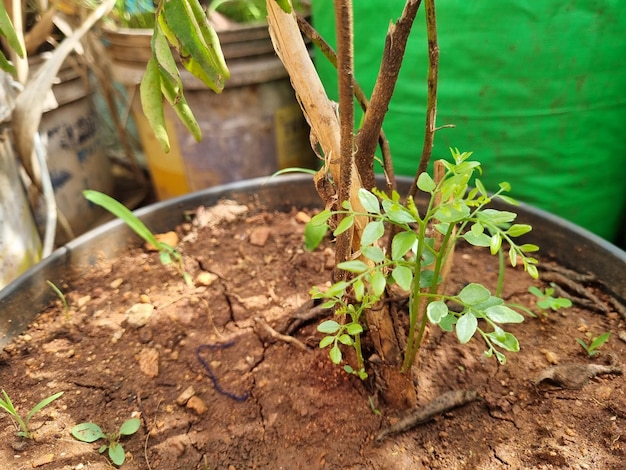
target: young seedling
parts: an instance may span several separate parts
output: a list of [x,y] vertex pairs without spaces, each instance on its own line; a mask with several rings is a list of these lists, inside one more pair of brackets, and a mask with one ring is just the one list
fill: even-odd
[[610,336],[610,332],[606,332],[593,338],[589,344],[585,343],[585,341],[577,337],[576,340],[586,352],[589,357],[593,357],[599,353],[598,349],[605,343],[607,342]]
[[572,306],[572,302],[569,299],[560,297],[552,297],[555,291],[554,286],[546,288],[544,293],[538,288],[534,286],[530,286],[527,290],[538,298],[536,305],[543,310],[552,309],[550,310],[556,311],[562,308],[567,308]]
[[177,269],[182,275],[187,285],[192,284],[190,275],[184,269],[182,256],[171,246],[166,243],[159,241],[146,225],[131,211],[115,199],[103,193],[93,190],[85,190],[83,193],[84,197],[89,201],[104,208],[123,221],[138,235],[145,241],[158,249],[160,261],[164,265],[168,265],[174,263]]
[[61,290],[52,282],[48,280],[46,280],[46,282],[59,298],[62,304],[65,317],[66,321],[70,322],[69,321],[69,308],[66,297],[65,296]]
[[138,418],[131,418],[123,423],[117,432],[109,433],[104,433],[102,429],[96,424],[91,422],[80,423],[72,428],[71,433],[73,437],[82,442],[91,443],[102,439],[107,441],[99,447],[99,452],[104,453],[108,448],[108,455],[110,459],[115,465],[119,466],[123,464],[125,460],[125,452],[120,441],[123,436],[129,436],[137,432],[142,421]]
[[[446,261],[457,241],[462,239],[474,246],[489,248],[494,255],[503,250],[505,241],[509,246],[508,257],[511,265],[521,264],[532,277],[537,278],[536,260],[527,254],[538,249],[534,244],[515,244],[514,238],[531,231],[531,226],[514,223],[515,213],[485,207],[494,198],[514,202],[502,193],[510,188],[505,182],[494,195],[489,195],[478,179],[475,188],[468,192],[468,183],[479,166],[479,162],[468,160],[472,153],[452,151],[454,162],[443,162],[447,172],[438,184],[425,172],[417,181],[417,188],[431,196],[426,210],[419,210],[411,197],[404,204],[396,192],[390,196],[380,191],[360,189],[358,195],[360,203],[366,212],[355,211],[349,201],[343,204],[343,211],[323,211],[311,220],[311,225],[324,226],[334,214],[344,215],[332,235],[337,236],[350,229],[359,217],[366,217],[370,220],[363,230],[358,258],[340,263],[337,267],[352,274],[350,278],[339,281],[325,291],[315,288],[311,291],[313,299],[323,299],[325,308],[335,308],[335,315],[347,315],[350,321],[343,323],[328,319],[317,328],[327,335],[320,341],[320,347],[330,347],[331,360],[338,364],[342,359],[339,343],[355,348],[358,371],[347,366],[346,370],[362,378],[366,378],[360,346],[363,313],[381,302],[387,287],[394,285],[409,296],[409,327],[403,369],[406,373],[411,366],[421,345],[427,323],[437,324],[446,331],[454,331],[462,344],[467,343],[476,332],[487,344],[487,357],[495,356],[502,364],[507,359],[499,349],[515,352],[520,348],[514,335],[503,330],[501,325],[522,322],[524,317],[481,284],[473,283],[466,286],[456,295],[442,295],[439,291],[444,275]],[[379,245],[386,231],[393,233],[389,251],[385,252]],[[449,310],[448,304],[456,304],[459,308]]]
[[17,436],[27,438],[33,438],[29,428],[29,423],[33,416],[42,409],[61,396],[65,392],[59,392],[46,398],[33,407],[23,419],[15,408],[10,398],[6,392],[3,390],[1,391],[3,398],[0,399],[0,408],[4,410],[13,420],[16,426],[17,432]]

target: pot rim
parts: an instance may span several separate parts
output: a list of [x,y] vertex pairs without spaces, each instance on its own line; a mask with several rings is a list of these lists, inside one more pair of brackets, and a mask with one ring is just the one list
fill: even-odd
[[[0,349],[26,327],[55,296],[46,284],[46,280],[56,283],[69,276],[73,268],[92,265],[103,257],[112,258],[133,240],[138,245],[140,239],[118,218],[91,230],[54,251],[51,255],[32,267],[0,291]],[[533,231],[524,237],[531,243],[533,239],[541,238],[540,253],[556,260],[563,265],[570,268],[581,261],[585,262],[585,270],[593,274],[610,289],[615,296],[626,300],[626,252],[589,231],[544,210],[521,203],[512,209],[518,214],[518,222],[533,225]],[[152,204],[134,211],[154,232],[170,230],[183,220],[183,213],[203,205],[213,205],[221,199],[232,198],[241,203],[256,202],[266,209],[270,204],[275,208],[288,209],[292,207],[318,207],[322,204],[314,189],[311,176],[296,174],[277,177],[261,177],[217,186]],[[399,190],[408,188],[414,179],[406,177],[398,177]],[[499,201],[494,201],[494,207],[503,209],[512,207]],[[273,195],[289,188],[286,197]],[[300,192],[308,183],[309,187],[303,198]]]

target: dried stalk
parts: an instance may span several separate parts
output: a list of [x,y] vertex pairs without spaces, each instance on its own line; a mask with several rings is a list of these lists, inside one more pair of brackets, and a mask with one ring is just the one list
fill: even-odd
[[[306,20],[302,15],[297,14],[298,25],[302,33],[316,45],[335,69],[337,68],[337,54],[333,49]],[[382,128],[381,128],[378,141],[382,156],[382,163],[386,181],[386,187],[388,194],[392,190],[396,188],[395,174],[392,160],[391,151],[388,140]],[[354,97],[363,111],[366,112],[370,105],[368,99],[363,90],[355,79],[353,79]]]
[[[337,37],[337,68],[339,99],[340,145],[340,167],[337,196],[339,202],[349,200],[350,190],[352,186],[353,168],[354,133],[354,106],[353,101],[354,89],[353,85],[354,79],[353,48],[353,23],[352,0],[334,0]],[[345,261],[351,257],[352,230],[348,230],[337,236],[335,251],[335,265]],[[336,276],[340,279],[346,279],[348,273],[337,269]],[[343,217],[340,213],[337,220],[340,222]]]
[[409,195],[414,196],[417,190],[416,184],[418,176],[425,171],[431,158],[436,127],[437,94],[438,84],[439,48],[437,38],[436,16],[435,9],[435,0],[425,0],[426,27],[427,31],[428,51],[427,94],[427,104],[424,143],[421,157],[414,183],[410,188]]
[[394,91],[411,29],[422,0],[407,0],[402,15],[396,24],[391,24],[387,34],[380,68],[370,101],[370,105],[365,114],[362,126],[356,137],[355,145],[356,149],[355,162],[365,187],[370,188],[375,186],[373,163],[373,158],[384,118],[387,112],[390,100]]

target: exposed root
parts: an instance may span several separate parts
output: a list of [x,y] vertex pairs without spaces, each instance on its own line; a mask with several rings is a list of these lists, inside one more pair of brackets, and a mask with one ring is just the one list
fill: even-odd
[[436,398],[428,404],[415,410],[410,414],[391,426],[381,431],[376,437],[376,442],[381,442],[388,436],[409,430],[418,425],[429,421],[438,415],[449,410],[465,405],[478,399],[479,397],[477,392],[473,390],[453,390],[445,393]]
[[[622,318],[626,320],[626,306],[622,305],[617,299],[612,296],[610,290],[604,285],[592,274],[584,274],[557,266],[549,265],[541,265],[540,267],[543,271],[541,277],[542,280],[553,283],[556,295],[570,299],[575,304],[606,314],[610,312],[611,308],[618,312]],[[609,295],[607,301],[604,301],[597,296],[584,284],[594,283],[600,285]]]
[[253,317],[256,323],[263,328],[263,329],[271,338],[285,342],[294,346],[303,351],[307,351],[308,349],[306,345],[302,342],[296,338],[292,336],[280,333],[270,326],[263,318],[259,317]]
[[308,323],[324,317],[329,314],[329,310],[321,308],[321,304],[317,305],[313,300],[309,300],[300,306],[290,317],[287,323],[280,326],[276,327],[275,331],[282,334],[292,335],[301,328]]
[[534,380],[535,386],[546,381],[563,388],[577,390],[582,389],[590,379],[598,375],[609,374],[614,374],[621,375],[623,370],[619,367],[611,365],[589,364],[570,364],[566,365],[559,365],[546,368]]

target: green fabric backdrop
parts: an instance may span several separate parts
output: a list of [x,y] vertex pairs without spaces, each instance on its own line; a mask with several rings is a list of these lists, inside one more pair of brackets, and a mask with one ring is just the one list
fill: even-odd
[[[539,2],[517,1],[441,0],[436,3],[440,49],[440,75],[437,125],[455,124],[457,128],[438,131],[435,141],[434,157],[449,157],[449,146],[472,152],[483,164],[484,172],[481,178],[488,188],[496,189],[499,182],[508,180],[513,186],[512,194],[519,199],[557,214],[587,228],[605,238],[615,240],[626,206],[626,18],[623,1],[546,0]],[[426,87],[425,82],[427,61],[423,6],[416,22],[398,84],[384,128],[389,138],[397,173],[412,175],[422,146]],[[355,66],[357,79],[369,95],[373,86],[389,21],[400,16],[404,0],[355,0]],[[313,22],[322,35],[334,44],[334,15],[331,0],[313,0]],[[336,99],[336,72],[318,52],[316,64],[330,97]]]

